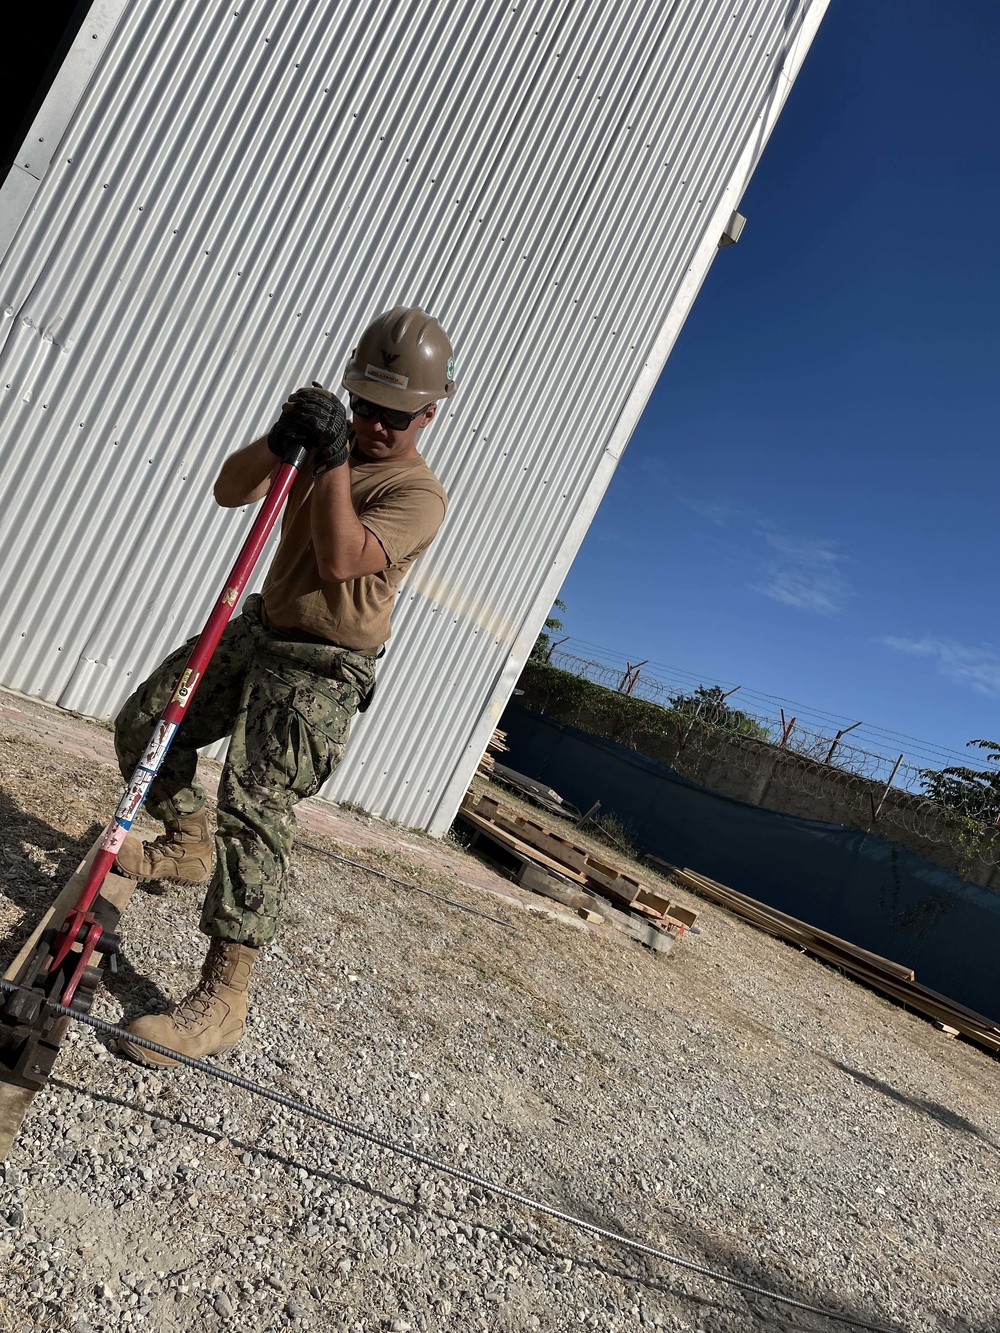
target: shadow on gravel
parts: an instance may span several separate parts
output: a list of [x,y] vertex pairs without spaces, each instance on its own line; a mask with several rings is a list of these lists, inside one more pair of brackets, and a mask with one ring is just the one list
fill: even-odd
[[124,943],[117,959],[117,972],[113,973],[105,969],[102,987],[119,1002],[123,1012],[118,1025],[125,1026],[140,1015],[167,1011],[173,1002],[151,978],[137,971],[129,962]]
[[[900,1323],[879,1314],[872,1308],[842,1302],[837,1292],[797,1288],[786,1274],[779,1274],[743,1253],[721,1237],[671,1215],[671,1224],[683,1238],[683,1245],[688,1254],[697,1253],[705,1265],[781,1295],[829,1310],[831,1315],[826,1317],[778,1304],[761,1294],[745,1293],[743,1312],[751,1311],[767,1333],[828,1333],[847,1327],[874,1328],[889,1333],[912,1333],[912,1322]],[[933,1327],[936,1333],[995,1333],[1000,1327],[1000,1303],[987,1311],[981,1311],[974,1321],[942,1310],[930,1310],[930,1293],[925,1293],[921,1327]],[[936,1320],[932,1325],[927,1322],[929,1314]]]
[[[766,1333],[828,1333],[846,1327],[877,1330],[881,1333],[908,1333],[907,1329],[872,1310],[845,1304],[838,1293],[799,1289],[785,1274],[777,1274],[727,1243],[724,1239],[670,1210],[668,1223],[673,1234],[671,1240],[656,1247],[678,1254],[679,1258],[758,1288],[756,1292],[746,1291],[722,1280],[680,1268],[689,1283],[719,1282],[720,1298],[714,1301],[675,1283],[667,1284],[660,1274],[665,1261],[629,1253],[627,1257],[637,1268],[631,1273],[614,1272],[597,1261],[573,1259],[576,1264],[584,1264],[670,1294],[700,1306],[755,1319]],[[609,1216],[596,1214],[578,1201],[565,1199],[564,1210],[606,1229],[628,1234],[628,1229]],[[815,1307],[830,1314],[805,1311],[769,1298],[767,1292]],[[953,1333],[973,1333],[972,1329],[960,1326]],[[730,1304],[722,1304],[723,1295],[728,1296]]]
[[[104,823],[93,823],[77,838],[73,839],[23,809],[0,789],[0,892],[23,911],[24,916],[0,941],[0,975],[17,953],[104,828]],[[119,955],[117,975],[105,970],[104,987],[118,999],[126,1013],[126,1021],[140,1013],[169,1007],[170,1001],[153,982],[136,971],[123,953]],[[47,854],[48,868],[37,864],[26,854],[30,849],[39,849]]]
[[[490,1231],[546,1260],[579,1268],[687,1303],[698,1320],[754,1319],[766,1333],[828,1333],[847,1327],[878,1330],[882,1333],[907,1333],[905,1326],[889,1322],[868,1310],[844,1305],[835,1296],[799,1289],[784,1275],[777,1276],[721,1239],[692,1224],[671,1216],[671,1225],[680,1242],[669,1247],[684,1251],[681,1257],[765,1290],[749,1293],[720,1282],[717,1297],[691,1290],[689,1284],[719,1281],[678,1268],[669,1280],[664,1274],[665,1261],[621,1250],[609,1261],[583,1255],[484,1216],[446,1212],[378,1188],[368,1182],[334,1170],[312,1166],[278,1151],[219,1134],[217,1130],[125,1096],[115,1096],[55,1077],[49,1083],[54,1087],[126,1109],[195,1134],[236,1154],[248,1153],[294,1173],[303,1168],[311,1177],[356,1190],[414,1216],[461,1222]],[[941,1313],[936,1326],[940,1333],[994,1333],[1000,1325],[989,1313],[976,1323]],[[606,1229],[627,1232],[610,1217],[596,1215],[574,1201],[562,1204],[564,1210]],[[803,1311],[768,1298],[766,1291],[830,1311],[830,1316]],[[615,1242],[595,1237],[585,1238],[615,1251]],[[303,1234],[293,1226],[288,1233],[293,1239]],[[711,1328],[723,1328],[729,1324],[712,1322]],[[496,1201],[501,1207],[507,1202],[498,1196]]]
[[[39,917],[47,910],[103,828],[101,824],[94,823],[78,838],[74,839],[25,811],[4,791],[0,789],[0,891],[24,912],[24,916],[0,941],[0,972],[19,950],[36,925]],[[35,863],[27,853],[32,849],[39,849],[46,854],[47,867]]]
[[896,1102],[929,1116],[950,1130],[964,1133],[976,1138],[996,1151],[1000,1151],[1000,1146],[972,1122],[959,1115],[940,1103],[921,1098],[915,1098],[899,1091],[890,1085],[863,1073],[835,1059],[827,1057],[830,1064],[860,1084]]

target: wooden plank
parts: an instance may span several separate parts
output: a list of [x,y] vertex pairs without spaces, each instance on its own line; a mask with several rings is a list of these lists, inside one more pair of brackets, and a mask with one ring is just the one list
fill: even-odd
[[669,911],[670,918],[677,921],[686,927],[692,927],[697,919],[698,913],[690,909],[684,908],[676,904],[671,904]]
[[565,881],[533,862],[526,860],[523,872],[518,881],[524,887],[540,895],[576,911],[582,912],[592,907],[594,899],[581,888]]
[[[585,848],[566,838],[560,833],[521,813],[504,806],[492,797],[481,796],[477,799],[467,797],[461,807],[460,813],[469,811],[490,821],[556,859],[563,859],[574,871],[583,872],[585,862],[592,859],[592,854]],[[612,877],[619,873],[614,867],[603,867]]]
[[621,873],[618,868],[602,861],[592,853],[587,853],[586,860],[588,870],[598,875],[601,875],[613,880],[619,877]]
[[649,889],[640,889],[634,900],[634,904],[649,908],[661,916],[667,915],[671,909],[671,905],[669,899]]
[[690,870],[686,868],[675,872],[673,876],[697,891],[701,891],[737,911],[743,908],[754,915],[821,941],[825,946],[839,949],[848,954],[865,960],[904,980],[914,980],[914,969],[874,953],[801,920]]
[[[16,983],[21,981],[35,947],[45,929],[60,926],[77,901],[84,886],[91,863],[100,843],[100,835],[85,857],[36,926],[22,948],[6,969],[4,979]],[[33,1099],[36,1091],[6,1082],[0,1068],[0,1161],[7,1157]],[[124,911],[136,887],[137,882],[112,872],[106,877],[99,896],[114,906],[120,914]],[[64,1017],[55,1025],[54,1034],[57,1043],[61,1042],[71,1021]],[[92,965],[103,966],[106,960],[98,948],[92,958]]]
[[500,802],[490,797],[482,796],[476,801],[472,801],[467,804],[463,803],[462,810],[470,809],[482,818],[492,819],[500,809]]
[[602,893],[609,893],[620,901],[630,904],[634,902],[641,887],[636,881],[617,873],[613,869],[608,874],[608,868],[588,857],[586,866],[583,872],[588,883]]
[[553,859],[561,862],[578,873],[583,871],[586,856],[581,849],[564,839],[552,834],[541,825],[520,816],[513,817],[499,813],[493,816],[493,822],[544,853]]
[[579,907],[575,909],[579,917],[592,924],[603,924],[604,918],[601,914],[586,907]]
[[873,953],[800,920],[789,916],[688,869],[671,868],[671,874],[696,892],[702,893],[763,929],[800,947],[913,1010],[960,1033],[967,1038],[995,1052],[1000,1052],[1000,1024],[917,982],[912,969]]
[[596,892],[660,920],[669,901],[634,876],[623,871],[535,820],[507,808],[492,798],[467,796],[458,814],[484,831],[494,831],[498,841],[579,882],[585,884]]
[[877,987],[908,1007],[934,1020],[938,1020],[955,1027],[966,1037],[996,1052],[1000,1052],[1000,1033],[992,1026],[985,1028],[950,1014],[948,1007],[931,1004],[905,983],[895,984],[890,981],[886,981]]
[[583,877],[561,863],[551,858],[491,821],[480,817],[473,811],[463,807],[460,811],[460,817],[481,832],[494,839],[529,860],[533,860],[551,869],[576,883],[582,884],[586,882]]

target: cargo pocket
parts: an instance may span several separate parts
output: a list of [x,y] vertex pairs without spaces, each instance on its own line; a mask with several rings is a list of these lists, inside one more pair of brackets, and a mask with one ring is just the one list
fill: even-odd
[[356,709],[357,693],[352,686],[337,682],[316,679],[315,683],[294,685],[283,697],[270,700],[254,717],[253,735],[247,727],[247,766],[254,783],[279,787],[299,800],[315,794],[339,764],[345,749],[351,717]]

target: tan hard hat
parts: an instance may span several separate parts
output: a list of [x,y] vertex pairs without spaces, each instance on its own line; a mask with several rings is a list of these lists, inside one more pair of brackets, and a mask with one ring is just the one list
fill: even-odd
[[397,306],[376,318],[365,330],[347,365],[342,382],[348,391],[382,406],[413,412],[433,401],[452,396],[455,390],[453,356],[451,344],[441,324],[419,307]]

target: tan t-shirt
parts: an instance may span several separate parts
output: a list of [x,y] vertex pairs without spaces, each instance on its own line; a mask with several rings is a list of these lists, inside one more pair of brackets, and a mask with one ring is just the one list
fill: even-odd
[[391,613],[397,588],[413,562],[429,546],[444,517],[448,496],[423,458],[372,463],[350,457],[352,503],[363,524],[377,537],[388,557],[388,566],[378,573],[340,582],[326,582],[320,577],[311,536],[312,476],[303,472],[292,487],[283,518],[280,541],[262,590],[266,614],[274,626],[304,631],[348,648],[374,654],[389,637]]

